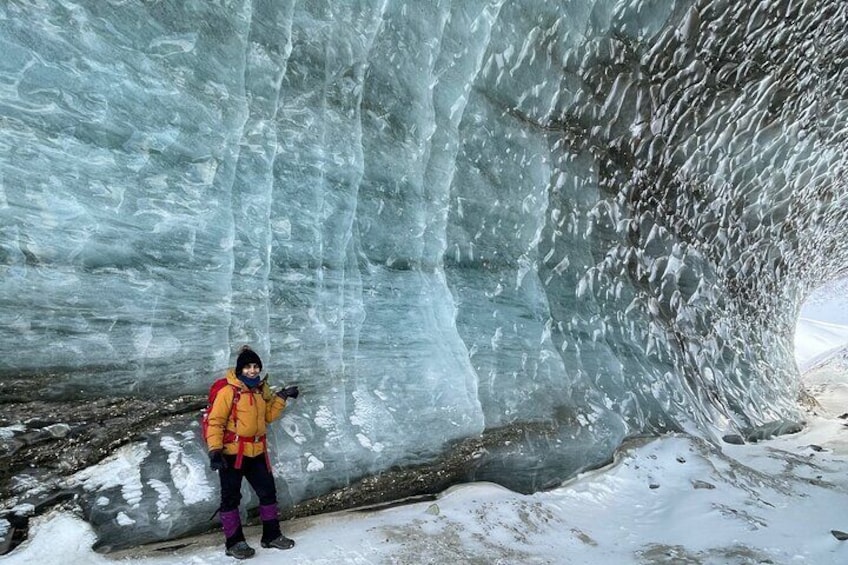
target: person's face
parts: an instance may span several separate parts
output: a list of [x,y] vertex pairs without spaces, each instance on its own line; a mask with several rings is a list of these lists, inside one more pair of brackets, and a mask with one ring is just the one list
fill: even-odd
[[257,376],[261,371],[260,366],[256,363],[247,363],[242,369],[242,375],[249,378],[253,378]]

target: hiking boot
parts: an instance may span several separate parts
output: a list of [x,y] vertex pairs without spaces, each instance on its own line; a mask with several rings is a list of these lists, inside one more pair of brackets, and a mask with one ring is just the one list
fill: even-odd
[[244,541],[239,541],[231,547],[227,548],[225,552],[226,555],[239,559],[245,559],[253,557],[255,554],[255,550]]
[[280,536],[268,542],[264,541],[261,542],[261,546],[264,548],[291,549],[295,544],[294,540],[288,538],[281,534]]

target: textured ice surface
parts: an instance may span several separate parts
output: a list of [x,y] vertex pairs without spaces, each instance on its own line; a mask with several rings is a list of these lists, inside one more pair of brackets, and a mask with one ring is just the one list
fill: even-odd
[[[525,487],[542,468],[557,478],[603,460],[627,434],[684,428],[711,435],[794,417],[799,386],[791,335],[802,300],[815,286],[840,274],[848,260],[846,188],[846,5],[842,0],[745,2],[735,0],[334,2],[166,0],[42,1],[8,0],[0,12],[0,374],[53,374],[55,387],[101,394],[198,392],[229,362],[235,345],[254,343],[276,382],[298,382],[304,393],[271,438],[284,499],[299,500],[393,465],[422,461],[453,440],[521,421],[551,422],[558,433],[494,455],[480,476]],[[184,491],[199,464],[180,455],[185,438],[163,439],[144,479],[104,508],[142,532],[133,497],[145,492],[150,514],[196,503],[205,493]]]

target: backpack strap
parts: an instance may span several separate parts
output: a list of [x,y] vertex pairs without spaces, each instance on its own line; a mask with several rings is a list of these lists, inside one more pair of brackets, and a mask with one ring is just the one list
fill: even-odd
[[231,408],[230,417],[235,428],[237,422],[237,406],[240,398],[241,392],[240,387],[234,385],[230,385],[234,389]]

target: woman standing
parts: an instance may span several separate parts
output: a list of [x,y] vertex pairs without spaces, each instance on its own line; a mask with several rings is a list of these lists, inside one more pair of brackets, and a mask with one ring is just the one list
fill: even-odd
[[260,500],[259,513],[263,526],[261,544],[265,548],[289,549],[294,546],[294,541],[284,536],[281,532],[277,515],[276,489],[267,449],[266,434],[267,424],[279,418],[289,398],[297,398],[299,391],[294,385],[274,393],[265,379],[261,379],[262,360],[249,346],[243,346],[238,356],[235,367],[227,370],[226,383],[217,393],[209,410],[206,437],[212,469],[218,471],[221,489],[220,515],[226,542],[226,555],[241,559],[252,557],[256,552],[245,540],[239,513],[242,479],[246,479]]

